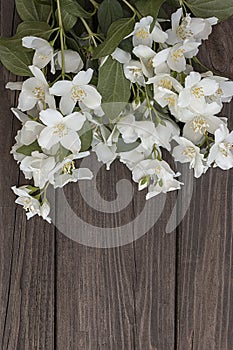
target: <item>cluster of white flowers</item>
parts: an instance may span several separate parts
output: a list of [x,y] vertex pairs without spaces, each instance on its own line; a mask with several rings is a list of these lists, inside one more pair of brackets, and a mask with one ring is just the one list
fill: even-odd
[[[92,69],[83,70],[84,64],[79,53],[70,50],[55,52],[52,46],[44,39],[33,37],[24,37],[23,46],[35,49],[33,65],[29,67],[33,76],[22,83],[8,83],[7,88],[20,90],[18,108],[12,108],[13,112],[22,123],[22,128],[16,136],[16,144],[12,147],[12,152],[27,180],[33,179],[34,184],[12,189],[19,198],[15,201],[26,209],[28,218],[38,215],[50,222],[49,214],[50,208],[46,194],[47,186],[62,187],[68,183],[86,179],[92,180],[93,174],[88,168],[77,168],[76,160],[88,156],[91,151],[95,152],[99,161],[105,163],[108,170],[113,161],[117,158],[131,170],[133,180],[138,183],[139,190],[148,188],[147,199],[159,194],[179,189],[183,183],[177,179],[181,174],[172,170],[171,166],[163,159],[163,149],[169,151],[177,162],[188,163],[198,179],[212,165],[225,170],[233,167],[233,133],[228,131],[226,118],[218,116],[223,107],[223,103],[230,102],[233,95],[233,83],[226,78],[216,76],[210,71],[203,74],[193,71],[192,62],[197,54],[202,41],[207,39],[218,18],[192,18],[189,14],[183,15],[182,9],[178,9],[172,16],[170,29],[164,32],[158,20],[152,29],[153,18],[149,16],[141,19],[136,25],[132,33],[127,37],[132,39],[133,49],[130,53],[118,48],[111,54],[112,58],[122,64],[126,79],[131,81],[132,99],[115,119],[110,121],[103,111],[102,98],[96,87],[90,84],[94,73]],[[44,74],[44,69],[49,63],[53,74],[62,69],[63,64],[67,79],[57,79],[52,83],[48,83]],[[91,130],[92,138],[89,149],[83,149],[83,137],[87,134]],[[99,65],[104,65],[107,58],[103,58]]]

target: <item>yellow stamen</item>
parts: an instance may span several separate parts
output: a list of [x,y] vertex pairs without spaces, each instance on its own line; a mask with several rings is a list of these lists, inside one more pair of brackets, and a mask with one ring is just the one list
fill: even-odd
[[148,30],[147,32],[144,28],[142,28],[138,30],[135,34],[136,37],[140,39],[147,39],[149,36]]

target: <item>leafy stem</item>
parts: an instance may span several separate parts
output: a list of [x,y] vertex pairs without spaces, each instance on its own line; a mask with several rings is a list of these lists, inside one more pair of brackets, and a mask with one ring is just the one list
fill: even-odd
[[97,42],[96,44],[95,36],[91,29],[84,18],[80,17],[81,20],[83,24],[86,29],[88,34],[89,34],[89,36],[93,42],[95,47],[97,47]]
[[58,15],[60,35],[61,52],[62,64],[62,78],[64,81],[65,77],[65,56],[64,52],[65,50],[64,39],[65,35],[63,25],[62,16],[61,11],[60,0],[57,0],[57,7]]
[[135,9],[137,8],[135,8],[126,0],[121,0],[133,11],[134,15],[136,15],[140,20],[142,18],[141,14]]
[[99,4],[94,0],[89,0],[90,4],[91,2],[92,4],[95,8],[96,9],[100,8],[99,7]]

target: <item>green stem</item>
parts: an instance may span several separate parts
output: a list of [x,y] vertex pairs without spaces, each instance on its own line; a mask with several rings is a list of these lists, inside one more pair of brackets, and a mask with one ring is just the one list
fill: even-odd
[[62,78],[64,81],[65,77],[65,60],[64,49],[65,51],[64,42],[64,31],[61,12],[60,0],[57,0],[58,19],[59,20],[60,36],[61,51],[62,65]]
[[88,25],[85,19],[81,17],[80,18],[83,24],[86,29],[88,34],[89,34],[89,36],[92,40],[94,44],[95,47],[97,47],[97,44],[95,39],[94,34],[91,29]]
[[126,0],[122,0],[132,11],[132,12],[140,18],[142,17],[136,9]]
[[90,4],[91,2],[93,6],[97,9],[99,8],[99,4],[94,0],[89,0]]

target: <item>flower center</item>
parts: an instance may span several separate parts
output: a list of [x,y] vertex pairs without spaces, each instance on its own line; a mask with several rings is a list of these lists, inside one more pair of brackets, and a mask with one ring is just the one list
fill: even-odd
[[220,87],[217,91],[217,95],[218,95],[222,96],[223,95],[223,91]]
[[176,34],[183,40],[187,39],[193,36],[193,32],[191,30],[187,30],[188,27],[190,23],[190,17],[187,17],[183,19],[181,25],[177,27]]
[[62,168],[62,174],[72,174],[72,173],[75,168],[75,166],[74,161],[69,161],[71,162],[67,162]]
[[48,59],[49,56],[47,55],[40,54],[39,57],[42,61],[43,60]]
[[148,30],[147,32],[144,28],[142,28],[140,29],[136,32],[135,36],[140,39],[147,39],[149,36]]
[[168,104],[170,107],[174,107],[175,105],[175,101],[176,103],[175,98],[176,97],[171,96],[169,97],[164,98],[164,100],[168,102]]
[[78,101],[82,101],[83,99],[86,95],[85,91],[78,86],[74,86],[72,89],[72,96],[73,100]]
[[192,93],[196,98],[200,98],[204,96],[204,91],[202,87],[197,87],[192,89]]
[[162,169],[162,167],[158,165],[154,170],[154,173],[157,175],[159,175]]
[[152,68],[153,66],[153,58],[150,58],[149,60],[148,58],[147,65],[148,68]]
[[230,153],[230,148],[231,150],[232,146],[229,142],[224,142],[226,143],[221,143],[219,146],[219,148],[221,152],[223,155],[223,156],[228,157]]
[[158,85],[159,86],[165,88],[169,90],[172,90],[172,83],[169,79],[165,78],[166,79],[161,79]]
[[190,146],[188,146],[188,148],[187,146],[183,152],[183,154],[192,160],[195,156],[196,152],[194,147]]
[[45,99],[45,92],[44,88],[40,87],[37,87],[32,91],[35,97],[40,100],[44,101]]
[[65,124],[61,123],[60,123],[56,125],[55,129],[54,134],[56,134],[61,138],[68,134],[67,128]]
[[183,55],[185,51],[184,49],[179,49],[175,51],[172,55],[174,62],[177,63],[179,62],[180,58],[181,58],[185,55]]
[[36,211],[36,210],[33,204],[31,199],[27,197],[26,197],[23,199],[24,203],[24,209],[27,211],[31,211],[29,212],[35,213]]
[[196,133],[198,132],[202,134],[205,134],[207,130],[208,125],[209,126],[204,118],[200,117],[195,117],[191,124],[191,127],[194,131]]
[[142,76],[143,75],[142,70],[141,68],[131,68],[129,69],[130,71],[134,76],[135,77],[137,78]]

